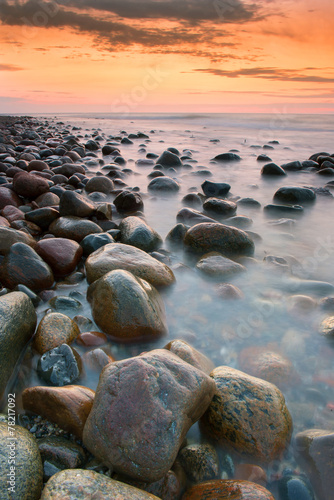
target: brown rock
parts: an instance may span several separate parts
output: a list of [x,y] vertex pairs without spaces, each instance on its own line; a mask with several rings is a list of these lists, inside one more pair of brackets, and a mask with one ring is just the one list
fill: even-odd
[[96,208],[94,203],[93,203],[87,198],[74,191],[66,190],[68,191],[64,191],[60,197],[59,208],[59,212],[61,216],[69,216],[84,217],[88,217],[94,214]]
[[55,194],[51,192],[47,192],[37,197],[35,201],[40,208],[50,207],[57,206],[59,205],[60,197]]
[[334,484],[334,431],[315,429],[310,429],[296,435],[294,445],[295,455],[297,460],[304,469],[311,481],[319,500],[331,500],[333,496]]
[[160,500],[155,496],[136,488],[114,480],[106,476],[90,470],[78,469],[69,469],[57,473],[48,480],[42,493],[41,500],[78,500],[79,498],[97,500]]
[[126,245],[121,243],[110,243],[93,252],[87,259],[85,263],[88,283],[91,283],[100,278],[107,273],[116,269],[123,269],[130,272],[136,276],[145,280],[150,283],[155,287],[171,285],[175,280],[174,274],[170,268],[156,259],[152,257],[143,251],[130,245]]
[[32,236],[22,231],[4,227],[0,227],[0,254],[3,255],[7,254],[10,249],[14,244],[20,242],[33,247],[37,244]]
[[31,234],[34,238],[39,236],[42,232],[41,228],[37,225],[29,221],[23,220],[16,220],[11,223],[11,226],[13,229],[20,230],[27,233]]
[[1,216],[0,217],[0,227],[10,227],[10,223],[9,222],[5,217]]
[[47,180],[39,176],[22,171],[16,174],[13,179],[13,189],[16,194],[29,199],[34,199],[46,192],[49,191],[49,184]]
[[92,221],[72,216],[67,217],[60,217],[53,222],[52,223],[49,228],[50,232],[57,237],[67,238],[79,242],[85,237],[90,234],[102,233],[101,227],[100,227]]
[[3,209],[5,206],[10,205],[17,207],[21,206],[22,205],[22,201],[13,190],[9,189],[5,187],[0,187],[0,209]]
[[25,389],[22,394],[22,401],[24,409],[41,416],[54,423],[64,430],[73,434],[80,439],[82,439],[82,434],[85,423],[93,405],[94,395],[94,391],[88,388],[77,385],[69,385],[62,387],[51,387],[37,386]]
[[87,420],[84,431],[84,444],[93,454],[109,467],[113,467],[115,471],[139,480],[149,482],[157,481],[167,473],[174,461],[184,437],[193,423],[198,420],[210,403],[214,390],[214,381],[201,371],[182,361],[179,357],[164,349],[152,351],[143,355],[110,364],[104,368],[101,374],[92,411]]
[[182,488],[179,479],[176,474],[172,471],[168,471],[161,479],[155,482],[151,483],[147,483],[139,481],[128,479],[130,478],[117,474],[113,474],[113,479],[117,480],[135,487],[145,491],[163,500],[176,500],[180,498]]
[[132,275],[130,272],[122,270],[115,270],[105,275],[90,286],[88,292],[88,297],[92,299],[92,312],[94,320],[101,330],[116,340],[124,341],[141,340],[151,340],[164,334],[167,333],[167,328],[164,304],[159,294],[155,288],[147,282]]
[[267,476],[265,471],[260,467],[256,465],[243,463],[235,465],[234,480],[245,480],[253,482],[262,486],[266,486],[267,482]]
[[43,239],[38,242],[35,248],[36,251],[51,268],[55,275],[60,277],[65,276],[73,272],[76,268],[83,254],[82,247],[76,241],[65,238],[49,238],[47,239]]
[[224,500],[275,500],[271,493],[263,487],[257,484],[251,482],[239,480],[214,480],[202,483],[192,487],[183,495],[182,500],[215,500],[219,499]]
[[34,349],[40,354],[43,354],[48,351],[65,343],[68,344],[72,343],[80,333],[79,327],[77,325],[72,319],[65,315],[57,312],[53,312],[45,315],[41,320],[39,324],[34,338],[33,345]]
[[280,457],[290,441],[292,429],[292,420],[285,403],[284,396],[276,386],[261,379],[253,377],[233,368],[222,366],[214,369],[211,374],[216,384],[217,389],[212,402],[201,421],[203,430],[211,437],[233,451],[238,455],[243,458],[260,463],[267,463]]
[[7,205],[7,206],[3,208],[2,213],[3,216],[7,218],[7,219],[11,224],[13,221],[20,220],[24,220],[25,216],[25,215],[21,210],[16,207],[12,205]]
[[41,160],[33,160],[29,162],[27,169],[28,172],[34,170],[38,171],[49,170],[49,167],[47,163]]
[[218,478],[219,470],[219,460],[218,455],[214,447],[209,444],[194,444],[183,447],[179,453],[178,458],[186,473],[189,480],[193,483],[202,483],[202,482]]
[[172,352],[178,356],[182,359],[196,368],[201,370],[208,374],[214,369],[214,365],[212,361],[203,354],[194,348],[186,342],[182,340],[171,340],[164,348]]

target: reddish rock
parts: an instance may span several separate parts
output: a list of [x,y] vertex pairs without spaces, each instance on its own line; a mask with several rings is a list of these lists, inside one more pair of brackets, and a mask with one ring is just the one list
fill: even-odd
[[154,482],[163,477],[170,469],[176,457],[181,444],[191,425],[199,419],[209,405],[215,389],[213,380],[201,371],[182,361],[179,357],[164,349],[158,349],[139,356],[112,363],[106,366],[101,373],[93,407],[85,425],[83,441],[88,450],[109,467],[113,467],[114,471],[145,482]]
[[256,465],[243,463],[235,465],[234,478],[236,480],[245,480],[253,482],[261,485],[262,486],[266,486],[267,482],[267,476],[265,471],[260,467]]
[[45,261],[29,246],[24,243],[14,243],[2,261],[0,268],[0,280],[3,285],[11,289],[15,288],[15,285],[22,284],[34,291],[40,291],[44,289],[52,287],[54,280],[53,274],[51,269]]
[[23,171],[15,175],[13,179],[13,189],[16,194],[29,199],[34,199],[46,192],[49,191],[49,184],[47,180],[39,176],[25,172]]
[[240,457],[252,462],[267,463],[280,458],[290,441],[292,430],[292,419],[286,406],[284,396],[276,386],[264,380],[250,376],[238,370],[226,366],[222,366],[214,369],[211,375],[216,384],[216,392],[211,404],[201,420],[202,428],[209,436],[227,448],[233,451]]
[[3,209],[5,206],[10,205],[14,205],[12,206],[18,207],[23,204],[21,200],[14,191],[5,187],[0,187],[0,209]]
[[173,340],[167,344],[164,348],[172,352],[188,363],[197,368],[203,371],[209,375],[214,368],[214,365],[212,361],[185,341],[181,340]]
[[178,459],[184,469],[189,480],[193,483],[201,483],[208,480],[217,479],[219,475],[219,460],[218,455],[214,447],[209,444],[195,444],[191,445],[188,445],[182,448],[179,453]]
[[99,226],[90,220],[82,219],[78,217],[72,216],[66,217],[60,217],[53,222],[52,223],[49,228],[50,232],[57,237],[72,239],[79,242],[89,234],[94,234],[103,232],[100,226]]
[[49,167],[47,163],[41,160],[34,160],[30,161],[27,167],[27,171],[30,172],[33,170],[39,171],[48,170],[49,170]]
[[83,252],[82,247],[76,241],[64,238],[50,238],[46,239],[43,239],[38,242],[35,248],[36,251],[51,268],[56,276],[66,276],[75,270],[82,256]]
[[0,254],[3,255],[7,254],[11,247],[16,243],[24,243],[32,247],[36,246],[36,243],[33,237],[25,232],[5,227],[0,227]]
[[37,197],[35,201],[40,208],[50,207],[57,206],[59,205],[60,197],[55,194],[51,192],[47,192]]
[[82,433],[87,418],[91,410],[94,398],[94,391],[88,388],[77,385],[69,385],[62,387],[52,387],[36,386],[25,389],[22,394],[22,401],[24,409],[41,416],[54,423],[64,430],[73,434],[78,438],[82,440]]
[[2,216],[6,218],[10,223],[17,220],[24,220],[25,216],[24,212],[12,205],[8,205],[2,209]]
[[85,346],[86,347],[99,346],[107,343],[107,336],[101,332],[95,331],[97,332],[91,331],[93,332],[84,332],[79,335],[76,339],[76,343],[79,345]]
[[251,482],[239,480],[214,480],[212,481],[208,481],[197,485],[191,488],[182,496],[182,500],[215,500],[219,499],[224,500],[275,500],[271,493],[263,487],[257,484]]
[[10,227],[10,223],[9,223],[8,219],[4,218],[6,217],[0,216],[0,227]]
[[79,327],[77,325],[73,320],[64,314],[51,312],[45,315],[41,320],[38,326],[33,342],[33,347],[39,354],[43,354],[48,351],[63,344],[71,344],[80,333]]

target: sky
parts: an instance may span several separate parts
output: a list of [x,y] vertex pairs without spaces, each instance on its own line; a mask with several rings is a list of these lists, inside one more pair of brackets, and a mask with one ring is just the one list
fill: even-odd
[[222,0],[0,0],[0,113],[51,113],[96,112],[124,114],[153,112],[164,113],[258,112],[263,113],[334,113],[334,0],[265,0],[258,1]]

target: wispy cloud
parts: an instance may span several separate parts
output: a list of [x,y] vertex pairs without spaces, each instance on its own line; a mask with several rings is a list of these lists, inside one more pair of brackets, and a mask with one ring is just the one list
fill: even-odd
[[231,78],[248,77],[273,80],[278,81],[310,82],[317,83],[325,82],[328,83],[334,83],[334,77],[320,76],[318,74],[314,75],[306,74],[307,72],[314,71],[322,72],[323,74],[324,69],[310,68],[303,68],[298,70],[292,69],[283,69],[272,67],[255,67],[251,68],[243,68],[236,70],[225,70],[214,68],[198,68],[193,71],[207,73],[222,77]]
[[0,64],[0,71],[20,71],[25,69],[23,68],[15,65],[9,64]]

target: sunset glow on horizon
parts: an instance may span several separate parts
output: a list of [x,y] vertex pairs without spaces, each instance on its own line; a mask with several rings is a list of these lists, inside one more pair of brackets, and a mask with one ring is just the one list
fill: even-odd
[[50,0],[0,0],[0,113],[42,113],[99,112],[109,113],[181,112],[185,113],[238,112],[330,113],[334,113],[334,36],[332,25],[334,6],[332,0],[265,0],[252,2],[239,0]]

